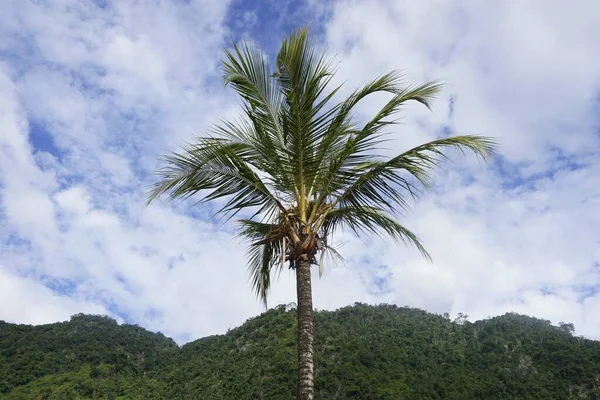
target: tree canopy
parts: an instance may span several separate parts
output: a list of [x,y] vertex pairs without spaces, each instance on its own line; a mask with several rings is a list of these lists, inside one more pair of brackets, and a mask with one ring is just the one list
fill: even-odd
[[[316,312],[315,397],[325,399],[591,399],[600,397],[600,342],[574,336],[570,330],[543,320],[516,314],[509,314],[476,322],[456,321],[420,310],[387,305],[375,306],[358,304],[331,312]],[[295,396],[296,309],[281,305],[270,310],[223,335],[212,336],[194,341],[180,347],[163,335],[149,332],[137,326],[119,325],[108,317],[77,315],[67,322],[38,326],[18,325],[0,322],[0,399],[220,399],[289,399]]]

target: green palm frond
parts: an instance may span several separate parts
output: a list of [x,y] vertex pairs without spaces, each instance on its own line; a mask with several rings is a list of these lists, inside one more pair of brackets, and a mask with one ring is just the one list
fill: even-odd
[[431,103],[442,87],[440,83],[432,81],[426,82],[420,85],[412,87],[408,87],[397,90],[392,99],[387,102],[375,116],[364,127],[358,135],[359,138],[368,138],[378,131],[382,127],[395,122],[386,119],[396,114],[401,108],[405,104],[410,101],[415,101],[425,105],[429,110],[431,107]]
[[[431,182],[431,174],[443,159],[447,158],[443,152],[443,148],[456,148],[463,152],[468,149],[486,161],[494,152],[495,142],[488,138],[471,135],[465,135],[435,140],[416,147],[386,161],[377,161],[365,162],[352,169],[347,173],[338,175],[337,185],[334,186],[334,205],[363,207],[366,206],[385,207],[387,211],[393,213],[408,207],[407,193],[414,199],[424,189],[429,189]],[[411,183],[411,176],[416,181]],[[419,183],[421,187],[415,184]]]
[[282,226],[278,224],[261,222],[249,219],[241,219],[237,221],[241,228],[238,234],[239,237],[248,239],[254,244],[265,240],[271,237],[281,237]]
[[[340,107],[340,113],[332,123],[332,127],[338,126],[336,131],[332,130],[329,134],[327,140],[323,140],[324,148],[323,152],[325,162],[321,161],[320,170],[313,185],[321,188],[320,196],[316,203],[323,202],[338,190],[349,182],[353,181],[357,175],[364,172],[371,165],[373,158],[372,152],[384,141],[382,127],[396,123],[396,121],[387,119],[399,111],[404,104],[411,101],[416,101],[428,107],[440,88],[439,84],[435,82],[429,82],[413,87],[401,87],[401,74],[395,71],[374,81],[361,90],[350,96]],[[339,120],[344,120],[352,108],[364,97],[379,91],[387,92],[395,95],[362,129],[356,129],[350,124],[337,126]],[[410,191],[414,188],[402,179],[396,179],[396,183]],[[379,196],[380,200],[384,197]]]
[[251,243],[248,249],[248,270],[253,289],[266,307],[267,303],[267,297],[271,284],[271,279],[274,269],[280,273],[282,271],[286,256],[287,248],[285,232],[280,224],[265,223],[247,219],[243,219],[238,221],[241,226],[239,236],[250,240]]
[[228,201],[219,211],[219,213],[236,212],[244,208],[258,207],[258,213],[264,212],[273,213],[277,209],[281,210],[285,209],[279,198],[278,194],[271,190],[252,168],[251,149],[245,144],[218,139],[208,138],[202,138],[196,143],[184,146],[182,153],[177,153],[164,157],[167,166],[156,172],[162,179],[153,186],[148,197],[148,203],[165,193],[169,194],[168,199],[188,198],[204,191],[211,190],[198,201],[203,202],[227,197]]
[[329,93],[323,101],[316,102],[333,76],[333,72],[324,56],[317,53],[314,45],[306,29],[294,31],[290,38],[284,41],[277,57],[275,77],[285,99],[281,118],[287,133],[285,137],[289,144],[291,163],[295,169],[297,200],[303,220],[309,194],[307,184],[317,172],[317,161],[315,157],[315,148],[320,138],[317,132],[329,124],[330,111],[319,117],[319,113],[334,93]]
[[[361,89],[356,91],[345,100],[332,108],[329,117],[328,122],[323,131],[315,152],[316,172],[311,183],[311,192],[317,187],[328,180],[331,168],[337,172],[336,166],[342,166],[337,160],[345,160],[354,153],[353,143],[349,138],[351,134],[355,133],[354,127],[349,119],[351,111],[358,105],[360,101],[368,96],[379,92],[396,93],[400,90],[400,86],[402,75],[397,71],[393,71],[378,78],[366,85]],[[356,157],[352,158],[356,162]]]
[[257,150],[263,163],[262,169],[271,175],[278,178],[281,184],[288,190],[294,191],[296,184],[294,170],[286,136],[286,122],[283,118],[284,99],[283,94],[272,77],[271,68],[269,64],[267,55],[255,46],[249,44],[245,44],[239,47],[235,44],[233,52],[226,51],[226,59],[223,63],[224,67],[224,80],[226,84],[231,85],[244,101],[243,107],[246,118],[241,120],[236,124],[225,121],[214,130],[222,136],[243,141]]
[[336,230],[345,226],[349,227],[357,236],[362,233],[373,234],[383,238],[384,234],[402,243],[415,246],[423,256],[429,261],[431,261],[431,257],[422,244],[416,235],[402,225],[382,209],[374,207],[356,207],[350,206],[335,209],[330,212],[325,219],[322,227],[323,235],[328,236],[332,235]]
[[276,261],[278,258],[277,245],[275,242],[271,242],[258,246],[250,246],[248,249],[248,272],[251,284],[254,291],[260,299],[265,307],[267,307],[268,294],[271,287],[271,280],[273,272],[273,269],[279,266]]

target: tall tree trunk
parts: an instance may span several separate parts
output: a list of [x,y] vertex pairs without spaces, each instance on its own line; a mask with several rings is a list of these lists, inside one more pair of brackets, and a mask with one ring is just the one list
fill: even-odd
[[297,307],[298,325],[298,381],[297,400],[314,400],[314,386],[313,377],[314,373],[313,354],[314,328],[312,297],[311,277],[310,264],[306,253],[297,261],[296,268],[297,292],[298,303]]

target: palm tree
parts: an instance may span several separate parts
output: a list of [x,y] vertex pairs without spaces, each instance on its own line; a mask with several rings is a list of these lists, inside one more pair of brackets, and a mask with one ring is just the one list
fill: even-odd
[[[430,186],[431,173],[445,157],[444,148],[468,149],[485,160],[494,152],[494,141],[478,136],[458,136],[440,139],[421,145],[388,159],[377,156],[377,151],[396,121],[392,119],[406,102],[415,101],[428,107],[441,86],[433,81],[414,86],[403,86],[400,73],[394,71],[379,77],[340,102],[333,102],[340,86],[328,91],[334,72],[323,54],[318,53],[306,29],[295,31],[284,40],[277,56],[274,70],[270,66],[267,54],[252,44],[234,45],[223,61],[224,81],[233,87],[242,100],[243,114],[239,119],[223,121],[213,129],[212,133],[183,146],[181,151],[164,157],[165,166],[157,173],[161,177],[149,194],[149,202],[164,194],[173,199],[202,195],[200,202],[222,199],[220,212],[227,220],[240,212],[246,217],[239,220],[241,236],[250,240],[248,259],[250,277],[253,288],[265,304],[273,276],[282,271],[287,263],[296,274],[298,331],[298,376],[297,399],[313,399],[313,350],[314,330],[310,266],[318,265],[320,277],[323,270],[323,258],[325,253],[336,254],[330,243],[335,231],[345,226],[355,233],[387,234],[398,241],[414,245],[429,260],[429,255],[415,235],[396,220],[399,212],[407,208],[408,201]],[[390,98],[377,114],[363,125],[352,119],[352,113],[359,102],[373,93],[388,93]]]

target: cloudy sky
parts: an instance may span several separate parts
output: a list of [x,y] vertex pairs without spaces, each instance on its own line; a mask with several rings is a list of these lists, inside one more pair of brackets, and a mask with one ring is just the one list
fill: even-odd
[[[403,221],[421,237],[435,261],[430,266],[414,250],[367,238],[338,237],[346,267],[327,267],[323,279],[314,278],[314,304],[319,309],[333,309],[356,302],[391,303],[422,308],[435,313],[467,313],[472,321],[513,311],[551,320],[574,322],[577,333],[600,339],[600,8],[595,0],[555,1],[326,1],[120,0],[4,0],[0,2],[0,283],[0,319],[20,323],[39,324],[65,320],[75,313],[98,313],[163,332],[181,342],[226,331],[263,311],[247,280],[243,243],[234,238],[234,225],[216,223],[210,205],[190,209],[186,204],[156,203],[146,209],[143,199],[153,171],[160,166],[156,156],[205,131],[211,122],[237,114],[239,102],[220,80],[220,60],[231,39],[253,40],[272,53],[293,26],[309,22],[318,42],[339,65],[338,82],[345,82],[345,93],[391,69],[403,69],[409,82],[440,78],[446,85],[432,112],[409,106],[390,150],[400,151],[420,142],[457,132],[493,135],[501,144],[500,155],[489,165],[480,165],[473,157],[457,158],[435,177],[437,184]],[[285,271],[270,296],[270,306],[295,301],[293,275]],[[366,103],[356,118],[364,118],[382,103]]]

